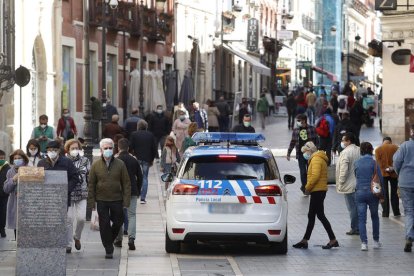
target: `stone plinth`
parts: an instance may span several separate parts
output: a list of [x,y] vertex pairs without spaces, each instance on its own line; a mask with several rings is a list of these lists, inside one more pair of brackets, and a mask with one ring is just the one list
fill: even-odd
[[67,173],[64,171],[44,171],[44,181],[39,181],[42,177],[40,171],[32,171],[33,175],[29,171],[25,171],[19,179],[18,186],[17,223],[17,248],[16,275],[66,275],[66,254],[65,250],[67,242],[66,237],[67,197]]

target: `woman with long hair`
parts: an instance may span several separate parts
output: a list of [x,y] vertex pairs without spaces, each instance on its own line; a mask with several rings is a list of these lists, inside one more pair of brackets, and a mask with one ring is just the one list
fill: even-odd
[[382,245],[379,241],[379,226],[378,206],[380,201],[383,200],[383,196],[377,197],[371,190],[371,183],[376,173],[382,186],[383,182],[382,176],[380,168],[373,157],[373,147],[371,143],[367,142],[363,142],[360,146],[360,150],[361,158],[355,162],[354,169],[356,180],[356,201],[358,213],[359,233],[361,241],[361,251],[368,251],[368,243],[366,227],[367,215],[367,207],[369,207],[372,221],[373,244],[373,248],[377,249],[382,247]]
[[38,162],[42,159],[40,149],[40,145],[37,139],[32,139],[28,141],[26,148],[26,155],[27,155],[29,159],[28,166],[37,167]]
[[167,136],[162,153],[161,157],[161,161],[160,163],[162,172],[167,173],[174,171],[176,164],[180,162],[180,155],[178,149],[175,144],[174,139],[172,136]]
[[16,239],[17,203],[17,190],[18,172],[19,168],[23,166],[27,166],[29,162],[29,159],[22,149],[16,149],[10,156],[10,164],[12,164],[11,168],[8,171],[6,175],[6,180],[4,184],[4,192],[9,194],[9,198],[7,206],[7,225],[9,229],[13,229],[15,234]]

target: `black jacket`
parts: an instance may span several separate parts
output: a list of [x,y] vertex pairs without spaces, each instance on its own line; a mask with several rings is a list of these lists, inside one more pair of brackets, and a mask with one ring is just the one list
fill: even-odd
[[139,130],[132,133],[130,137],[130,148],[133,152],[134,156],[139,160],[145,161],[149,163],[152,163],[154,159],[157,154],[157,147],[155,137],[150,131],[144,130]]
[[68,158],[60,155],[54,166],[52,166],[52,163],[48,157],[39,161],[38,166],[39,167],[44,167],[45,169],[46,170],[65,171],[67,172],[68,180],[68,206],[70,206],[70,195],[71,193],[74,189],[76,185],[80,180],[78,171],[71,160]]
[[2,166],[0,170],[0,197],[7,197],[10,195],[6,193],[5,193],[3,189],[4,185],[4,181],[5,182],[7,178],[6,176],[9,169],[11,168],[9,164],[7,163]]
[[234,126],[232,130],[232,132],[247,133],[255,133],[255,131],[254,127],[250,126],[249,127],[245,127],[243,124],[239,124],[239,125]]
[[[352,122],[348,119],[342,119],[337,125],[335,129],[334,135],[332,143],[332,150],[335,151],[341,152],[343,150],[340,146],[341,141],[344,134],[348,132],[350,132],[354,134],[354,136],[357,132],[356,128]],[[359,139],[360,138],[356,137],[356,142],[355,144],[359,146]]]
[[164,113],[160,114],[153,112],[148,118],[148,130],[152,132],[153,133],[155,137],[159,138],[164,136],[169,135],[169,134],[171,130],[171,125],[169,120],[164,114]]
[[140,196],[140,193],[142,185],[143,176],[141,168],[136,158],[131,155],[127,152],[121,151],[123,152],[120,152],[117,158],[121,160],[125,163],[127,169],[131,184],[131,195],[138,196]]

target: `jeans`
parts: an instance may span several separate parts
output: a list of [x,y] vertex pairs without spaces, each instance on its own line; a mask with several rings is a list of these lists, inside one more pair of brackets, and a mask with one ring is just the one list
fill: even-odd
[[264,131],[265,127],[265,122],[266,116],[266,112],[258,112],[258,113],[260,120],[261,123],[261,127]]
[[156,158],[159,159],[160,157],[159,158],[159,153],[158,148],[160,147],[161,149],[161,153],[163,150],[166,138],[166,136],[157,137],[155,136],[157,151]]
[[[384,182],[383,185],[385,196],[384,202],[382,203],[383,215],[384,216],[388,216],[389,214],[390,204],[390,200],[394,216],[396,216],[400,215],[399,202],[399,198],[397,194],[398,184],[398,180],[397,178],[387,177],[383,177]],[[389,187],[388,182],[390,185],[390,190]],[[390,197],[390,193],[391,195],[391,200]]]
[[123,210],[122,201],[97,201],[97,210],[99,217],[100,234],[102,243],[105,249],[107,254],[112,254],[114,249],[113,243],[118,234],[123,223]]
[[400,193],[404,209],[405,217],[405,223],[406,239],[409,239],[414,240],[414,188],[408,188],[400,187]]
[[305,234],[303,239],[309,240],[314,227],[315,221],[315,217],[316,215],[323,225],[325,229],[328,234],[330,240],[335,240],[336,238],[329,222],[324,213],[324,200],[326,195],[326,191],[317,191],[311,193],[310,197],[310,201],[308,215],[308,223]]
[[[75,202],[71,201],[71,206],[69,206],[67,216],[67,247],[72,247],[72,243],[74,238],[78,240],[82,239],[81,238],[82,231],[84,227],[86,216],[86,212],[87,200],[83,199]],[[75,233],[73,236],[73,227],[75,223]]]
[[359,225],[358,220],[358,213],[355,195],[355,192],[352,193],[346,194],[345,195],[345,200],[348,211],[350,216],[351,224],[351,230],[354,231],[359,231],[358,229]]
[[5,229],[6,223],[7,212],[7,208],[8,196],[6,197],[0,197],[0,230]]
[[127,208],[123,208],[124,219],[124,223],[123,225],[124,229],[128,229],[128,226],[129,222],[128,217]]
[[294,111],[292,111],[288,109],[288,128],[294,129],[294,127],[296,112]]
[[150,167],[148,162],[142,160],[138,160],[139,163],[142,169],[143,177],[141,192],[141,201],[145,201],[147,193],[148,187],[148,179],[149,167]]
[[137,196],[131,196],[130,207],[128,208],[124,208],[124,212],[126,209],[127,218],[128,222],[128,226],[121,227],[117,236],[116,241],[122,241],[124,229],[128,230],[129,239],[134,239],[135,241],[136,233],[136,214],[137,200]]
[[229,130],[229,117],[227,116],[219,116],[218,119],[220,130],[220,132],[228,132]]
[[296,153],[298,161],[300,172],[301,183],[301,187],[305,188],[307,181],[307,175],[308,161],[305,159],[304,158],[302,153],[300,152],[298,153]]
[[360,189],[356,191],[356,199],[358,212],[359,228],[360,238],[362,243],[368,243],[367,236],[366,224],[367,220],[367,207],[369,207],[371,216],[373,232],[373,241],[379,241],[379,218],[378,213],[379,199],[371,193],[370,187],[366,189]]
[[309,118],[309,124],[311,125],[315,125],[315,107],[313,106],[308,106],[307,110],[306,110],[308,118]]

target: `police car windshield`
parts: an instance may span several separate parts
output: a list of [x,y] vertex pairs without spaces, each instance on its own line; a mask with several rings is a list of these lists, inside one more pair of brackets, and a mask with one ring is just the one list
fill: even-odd
[[275,174],[270,170],[266,159],[262,157],[242,156],[222,156],[219,155],[215,156],[199,156],[190,158],[187,162],[181,176],[178,176],[182,179],[197,180],[231,180],[244,179],[267,180],[276,179]]

